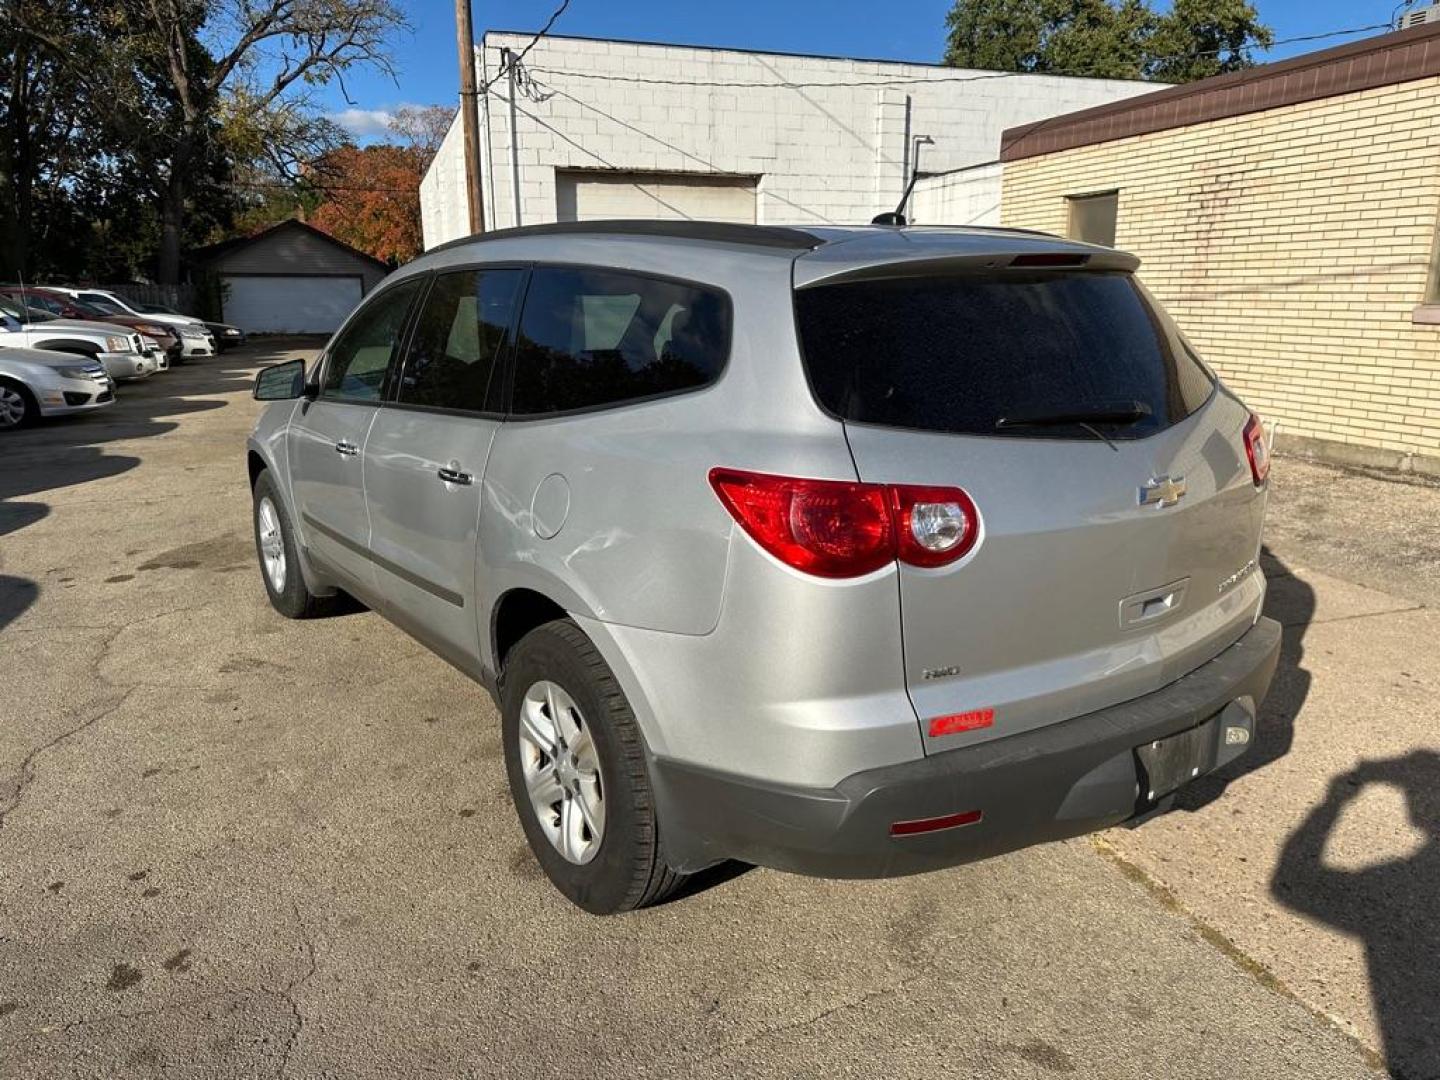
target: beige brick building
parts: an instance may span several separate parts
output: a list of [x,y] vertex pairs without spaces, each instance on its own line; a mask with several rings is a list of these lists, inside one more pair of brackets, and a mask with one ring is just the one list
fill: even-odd
[[1280,421],[1281,444],[1330,457],[1440,473],[1440,73],[1440,25],[1429,25],[1008,130],[1003,140],[1003,223],[1108,242],[1141,256],[1141,275],[1224,379],[1268,419]]

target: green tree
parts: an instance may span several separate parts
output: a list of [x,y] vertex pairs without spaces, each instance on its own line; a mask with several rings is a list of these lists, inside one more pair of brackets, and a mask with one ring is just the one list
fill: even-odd
[[1184,82],[1252,65],[1249,49],[1268,47],[1273,38],[1248,0],[1176,0],[1169,12],[1158,13],[1144,0],[957,0],[947,17],[946,65],[988,70],[1047,73]]

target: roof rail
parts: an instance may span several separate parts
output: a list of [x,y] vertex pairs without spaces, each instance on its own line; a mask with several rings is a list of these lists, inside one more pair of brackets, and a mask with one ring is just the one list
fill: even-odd
[[808,250],[820,246],[824,241],[810,233],[794,228],[709,221],[625,219],[547,223],[495,230],[456,239],[429,249],[427,255],[472,243],[532,236],[568,235],[620,235],[697,240],[798,250]]

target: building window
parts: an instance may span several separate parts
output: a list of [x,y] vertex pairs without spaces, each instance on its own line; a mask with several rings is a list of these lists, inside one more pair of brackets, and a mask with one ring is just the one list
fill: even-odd
[[1115,243],[1118,202],[1118,191],[1067,197],[1068,207],[1067,236],[1072,239],[1112,247]]

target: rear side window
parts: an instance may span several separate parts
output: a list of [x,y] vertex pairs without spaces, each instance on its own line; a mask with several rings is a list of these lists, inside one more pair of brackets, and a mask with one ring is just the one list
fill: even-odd
[[523,270],[501,268],[440,273],[426,298],[412,334],[398,390],[398,400],[403,404],[472,411],[485,411],[495,369],[511,323],[516,296],[524,274]]
[[824,409],[843,419],[861,423],[960,434],[1072,438],[1085,433],[1078,423],[1005,425],[1001,422],[1139,402],[1146,414],[1131,423],[1093,424],[1114,439],[1145,437],[1188,416],[1208,398],[1213,384],[1203,368],[1179,348],[1179,338],[1160,311],[1146,302],[1129,274],[1094,272],[1007,272],[1002,275],[964,275],[876,280],[806,288],[796,293],[797,321],[804,359],[813,390]]
[[717,289],[625,272],[594,269],[535,267],[527,290],[516,348],[512,403],[513,414],[532,415],[600,407],[703,387],[717,379],[729,352],[732,316],[728,297]]

